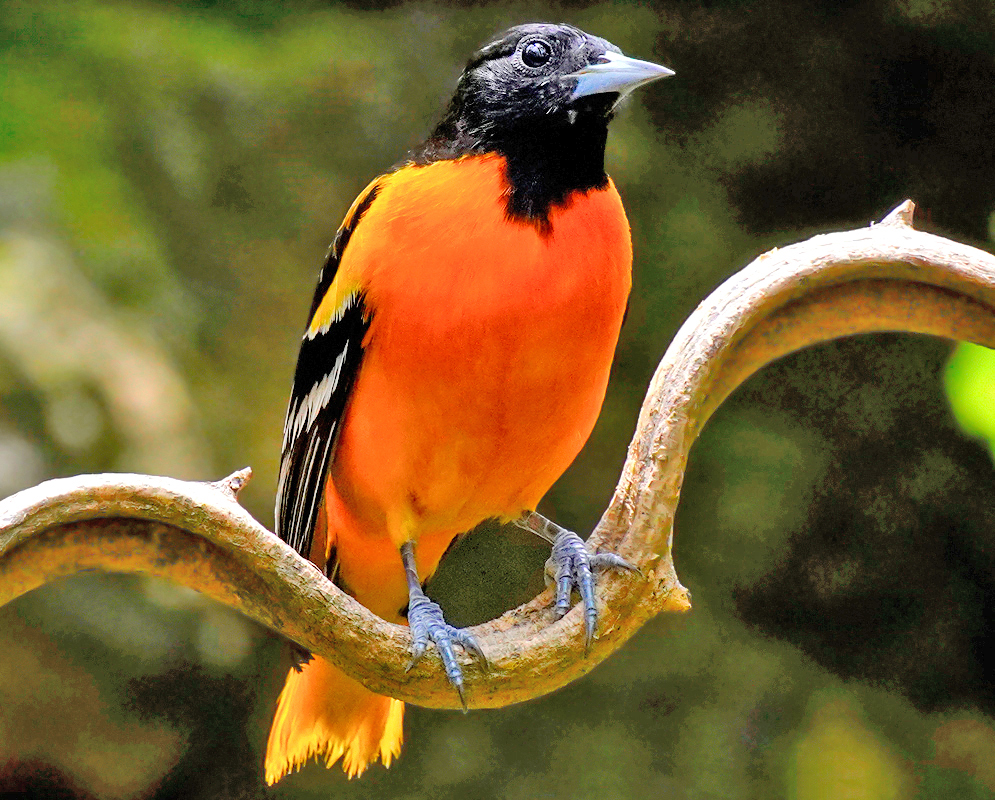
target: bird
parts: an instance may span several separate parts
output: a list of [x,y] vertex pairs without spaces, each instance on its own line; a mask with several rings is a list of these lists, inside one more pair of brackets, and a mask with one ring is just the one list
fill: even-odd
[[[448,624],[423,587],[456,538],[490,518],[519,524],[553,543],[549,569],[556,584],[556,617],[567,613],[574,589],[583,597],[588,645],[598,623],[592,577],[602,568],[636,569],[614,553],[590,554],[579,536],[538,515],[535,506],[579,453],[600,413],[631,287],[632,237],[621,199],[604,166],[607,131],[620,100],[635,88],[674,73],[666,67],[624,56],[617,46],[567,24],[533,23],[516,26],[479,49],[468,61],[444,115],[425,141],[363,190],[345,215],[320,271],[299,352],[284,429],[276,504],[276,533],[337,585],[383,619],[411,626],[413,663],[434,643],[450,681],[465,704],[466,689],[454,646],[487,661],[471,634]],[[288,671],[266,746],[265,775],[269,785],[315,758],[357,777],[378,760],[388,767],[401,750],[403,702],[373,693],[321,657],[306,655]]]

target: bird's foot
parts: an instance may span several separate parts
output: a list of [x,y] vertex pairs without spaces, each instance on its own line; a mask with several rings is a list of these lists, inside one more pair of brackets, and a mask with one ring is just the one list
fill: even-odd
[[585,650],[589,649],[597,629],[598,613],[595,597],[594,576],[597,571],[612,568],[643,574],[637,567],[618,555],[611,553],[591,553],[585,541],[573,532],[561,528],[555,539],[550,557],[546,563],[546,573],[555,586],[554,618],[560,619],[571,609],[571,596],[574,589],[579,593],[584,607],[585,623]]
[[585,618],[585,649],[589,649],[597,629],[598,613],[595,599],[594,576],[597,571],[612,568],[643,574],[638,568],[620,556],[612,553],[591,553],[585,541],[576,534],[546,519],[535,512],[525,512],[515,523],[552,543],[552,552],[546,563],[546,576],[556,588],[554,615],[559,620],[570,610],[572,591],[577,590],[584,606]]
[[460,645],[466,653],[470,653],[484,668],[488,666],[487,659],[473,636],[466,629],[457,628],[446,623],[440,606],[425,595],[423,591],[419,589],[410,592],[407,618],[413,636],[412,659],[407,668],[409,671],[425,654],[429,642],[434,643],[441,657],[445,671],[450,682],[458,693],[465,712],[467,707],[464,692],[464,683],[462,669],[456,657],[453,645]]

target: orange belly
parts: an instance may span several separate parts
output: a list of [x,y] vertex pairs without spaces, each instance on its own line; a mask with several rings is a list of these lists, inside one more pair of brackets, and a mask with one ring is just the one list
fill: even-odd
[[[326,499],[330,545],[335,545],[343,582],[371,609],[391,617],[407,601],[397,548],[403,541],[416,540],[420,568],[429,575],[453,537],[490,517],[511,518],[534,506],[574,459],[591,432],[602,404],[630,286],[631,249],[628,226],[614,185],[578,194],[550,213],[550,230],[505,220],[503,160],[492,155],[405,169],[392,176],[351,240],[339,269],[362,277],[372,318],[363,360],[341,429]],[[443,203],[450,213],[436,213]]]

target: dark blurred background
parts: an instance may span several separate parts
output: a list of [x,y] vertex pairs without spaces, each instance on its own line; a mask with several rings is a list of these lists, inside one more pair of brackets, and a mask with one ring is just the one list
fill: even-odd
[[[581,532],[591,529],[611,495],[648,379],[678,325],[711,288],[762,251],[823,231],[867,225],[908,196],[918,202],[918,226],[990,249],[995,205],[995,5],[989,0],[755,0],[451,4],[358,2],[0,2],[0,497],[56,475],[126,470],[212,480],[248,464],[256,471],[242,501],[269,527],[283,415],[299,338],[322,256],[354,194],[429,131],[470,52],[497,32],[526,20],[570,21],[678,74],[633,95],[612,127],[607,161],[630,212],[636,255],[633,299],[604,413],[588,448],[545,500],[544,512]],[[677,523],[675,563],[696,604],[687,618],[652,622],[614,658],[561,692],[525,705],[467,715],[409,709],[404,756],[388,772],[376,765],[360,781],[311,765],[270,791],[274,798],[882,798],[995,798],[995,640],[995,510],[991,453],[979,437],[989,432],[995,374],[988,351],[923,337],[894,334],[844,340],[788,357],[754,377],[717,413],[694,449]],[[272,634],[183,588],[137,577],[87,575],[44,588],[0,610],[0,798],[258,798],[265,736],[289,657]],[[455,623],[477,623],[525,600],[540,587],[544,549],[523,535],[491,526],[463,543],[432,587]]]

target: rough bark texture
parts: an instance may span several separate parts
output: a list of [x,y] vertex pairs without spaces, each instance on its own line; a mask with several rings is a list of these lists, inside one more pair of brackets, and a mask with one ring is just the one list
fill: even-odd
[[[995,346],[995,256],[912,228],[913,203],[905,201],[881,223],[865,229],[821,236],[764,254],[715,290],[688,319],[667,351],[651,383],[613,500],[589,541],[595,549],[615,551],[643,568],[645,580],[626,574],[602,575],[598,587],[601,618],[598,636],[585,657],[582,616],[576,607],[559,623],[552,620],[550,592],[473,630],[492,665],[485,673],[468,657],[464,662],[470,707],[497,707],[530,699],[561,687],[593,668],[630,638],[652,616],[689,610],[689,594],[677,579],[671,556],[673,522],[689,450],[706,419],[736,387],[760,367],[794,350],[842,336],[875,331],[910,331]],[[459,708],[459,701],[435,658],[427,658],[407,673],[410,637],[406,628],[382,621],[329,583],[318,570],[251,518],[236,502],[237,491],[250,475],[247,469],[213,485],[134,475],[102,475],[52,480],[0,502],[0,605],[58,577],[90,569],[158,575],[198,590],[327,658],[376,691],[428,707]]]

